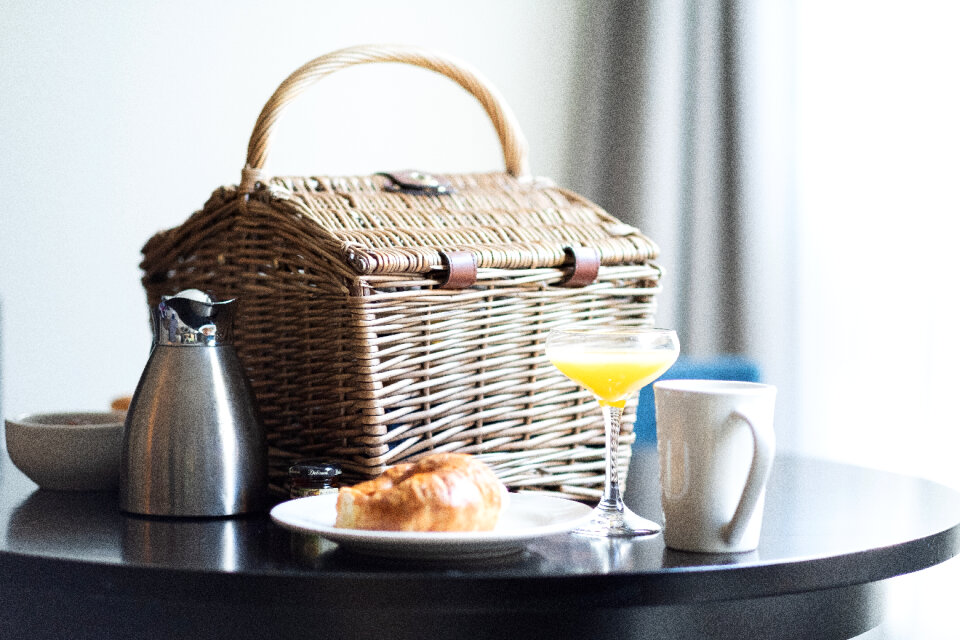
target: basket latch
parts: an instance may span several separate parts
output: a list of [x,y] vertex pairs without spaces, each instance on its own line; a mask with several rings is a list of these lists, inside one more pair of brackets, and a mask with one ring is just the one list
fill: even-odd
[[391,172],[381,172],[377,174],[388,178],[392,183],[385,186],[386,191],[399,191],[416,195],[445,195],[455,193],[451,185],[444,178],[416,170],[403,170]]
[[593,283],[599,274],[600,262],[600,254],[596,249],[580,246],[565,246],[564,251],[566,259],[561,267],[566,271],[564,278],[560,281],[559,286],[572,288],[583,287]]
[[473,254],[468,251],[455,251],[445,252],[441,251],[440,254],[443,271],[438,287],[442,289],[463,289],[469,287],[477,281],[477,264]]

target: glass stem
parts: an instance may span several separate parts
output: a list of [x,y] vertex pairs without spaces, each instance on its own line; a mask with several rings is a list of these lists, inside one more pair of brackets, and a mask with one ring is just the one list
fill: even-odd
[[623,506],[618,475],[618,453],[621,417],[623,408],[603,404],[602,409],[605,427],[606,449],[606,469],[603,496],[601,503],[605,508],[622,512]]

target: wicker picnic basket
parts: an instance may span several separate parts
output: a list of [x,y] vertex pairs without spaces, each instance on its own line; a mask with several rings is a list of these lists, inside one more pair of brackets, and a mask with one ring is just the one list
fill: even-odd
[[[266,104],[253,130],[240,186],[224,186],[180,226],[154,235],[143,248],[143,280],[149,303],[188,287],[206,290],[221,299],[239,298],[235,345],[253,386],[267,433],[272,478],[278,478],[293,459],[322,456],[341,462],[347,483],[375,477],[390,465],[440,450],[479,454],[510,487],[554,491],[582,499],[599,497],[604,479],[604,434],[600,411],[591,396],[556,371],[544,357],[544,341],[551,328],[574,323],[652,327],[660,274],[654,242],[577,194],[529,174],[526,143],[511,111],[491,85],[464,63],[421,49],[399,46],[362,46],[337,51],[310,61],[285,80]],[[270,177],[263,169],[272,133],[285,106],[310,85],[336,70],[371,62],[401,62],[429,69],[456,81],[479,101],[495,126],[504,154],[506,172],[446,175],[407,171],[348,177]],[[625,475],[631,448],[635,401],[625,409],[617,466]]]

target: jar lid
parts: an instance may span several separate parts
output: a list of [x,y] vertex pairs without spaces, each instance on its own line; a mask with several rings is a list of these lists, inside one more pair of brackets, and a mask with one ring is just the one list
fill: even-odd
[[341,475],[342,471],[339,464],[332,461],[320,459],[307,459],[298,461],[289,467],[288,474],[292,477],[314,479],[331,479]]

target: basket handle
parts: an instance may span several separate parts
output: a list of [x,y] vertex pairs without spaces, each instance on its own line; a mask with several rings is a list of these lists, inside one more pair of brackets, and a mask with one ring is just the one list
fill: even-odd
[[264,179],[263,169],[269,148],[272,131],[285,107],[289,103],[315,82],[334,72],[347,67],[374,62],[397,62],[410,64],[437,72],[455,81],[478,100],[485,110],[493,124],[500,140],[507,172],[519,179],[527,179],[530,175],[526,141],[513,113],[497,90],[477,71],[465,63],[429,50],[403,45],[363,45],[342,49],[326,54],[303,65],[282,82],[262,109],[249,141],[246,164],[242,172],[240,193],[252,193],[257,182]]

